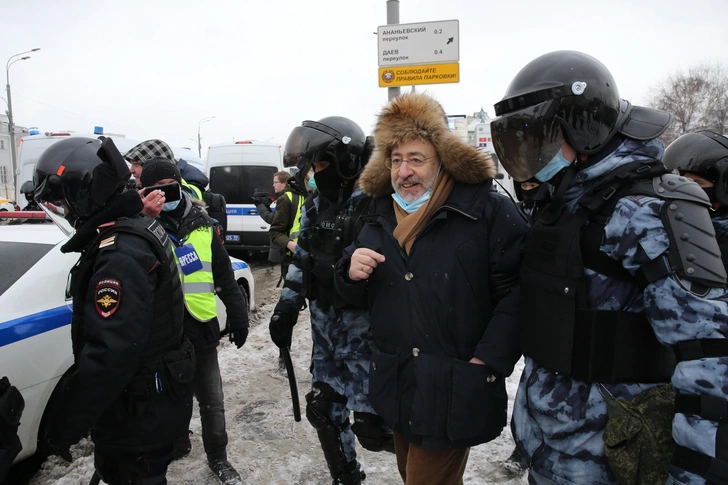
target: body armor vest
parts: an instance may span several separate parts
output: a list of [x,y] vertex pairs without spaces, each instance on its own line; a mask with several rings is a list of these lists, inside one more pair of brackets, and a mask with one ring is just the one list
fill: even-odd
[[102,230],[87,249],[83,252],[78,264],[72,269],[72,290],[74,298],[72,333],[74,357],[78,358],[83,343],[81,337],[84,325],[83,316],[87,290],[93,271],[93,267],[99,252],[99,242],[117,233],[131,233],[146,240],[151,244],[160,263],[159,274],[154,294],[153,318],[148,338],[142,356],[142,367],[158,368],[161,364],[160,358],[169,351],[179,349],[183,342],[183,294],[174,258],[170,250],[166,233],[156,220],[141,217],[119,219],[111,226]]
[[309,252],[313,261],[310,270],[315,278],[311,278],[313,287],[309,289],[307,297],[312,300],[318,299],[325,303],[334,305],[339,308],[347,306],[346,301],[338,295],[334,287],[334,266],[341,257],[344,249],[353,242],[357,231],[357,225],[361,226],[359,219],[368,204],[369,198],[358,201],[356,206],[350,205],[347,209],[342,211],[326,200],[320,199],[319,211],[315,207],[312,198],[308,198],[305,205],[311,228]]
[[[604,225],[624,190],[635,184],[635,179],[651,178],[665,169],[652,165],[650,169],[616,181],[604,191],[596,189],[579,200],[580,208],[573,214],[563,201],[553,201],[543,209],[527,236],[520,276],[523,305],[520,320],[522,352],[547,369],[585,382],[668,382],[674,369],[675,359],[672,350],[659,343],[644,313],[589,309],[584,270],[589,268],[613,278],[637,282],[620,264],[599,251],[601,239],[592,234],[603,234]],[[656,197],[661,196],[642,185],[639,192]],[[607,204],[607,214],[600,213]]]

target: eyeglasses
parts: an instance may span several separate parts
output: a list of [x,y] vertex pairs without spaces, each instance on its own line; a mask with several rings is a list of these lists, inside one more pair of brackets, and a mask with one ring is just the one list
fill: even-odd
[[409,163],[410,167],[419,168],[425,165],[427,161],[433,158],[437,158],[437,155],[434,156],[423,158],[414,157],[410,159],[393,158],[389,158],[385,159],[385,164],[388,169],[398,169],[403,162]]

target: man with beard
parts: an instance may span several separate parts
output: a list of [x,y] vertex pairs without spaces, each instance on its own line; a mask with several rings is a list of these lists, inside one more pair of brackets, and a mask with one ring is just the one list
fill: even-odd
[[337,288],[350,303],[369,304],[373,340],[369,396],[375,410],[393,430],[398,469],[404,484],[462,485],[470,448],[498,437],[506,423],[507,397],[504,383],[520,356],[516,323],[519,306],[519,293],[516,278],[527,224],[507,197],[492,189],[496,168],[490,157],[465,143],[449,130],[442,105],[425,94],[413,93],[396,98],[380,112],[375,129],[376,148],[359,181],[364,192],[374,197],[366,223],[355,243],[337,266]]

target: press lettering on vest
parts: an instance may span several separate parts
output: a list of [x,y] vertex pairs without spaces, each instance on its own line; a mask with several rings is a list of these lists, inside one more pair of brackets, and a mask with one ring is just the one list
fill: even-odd
[[198,255],[194,252],[186,254],[180,257],[179,258],[180,264],[184,266],[195,261],[199,260]]

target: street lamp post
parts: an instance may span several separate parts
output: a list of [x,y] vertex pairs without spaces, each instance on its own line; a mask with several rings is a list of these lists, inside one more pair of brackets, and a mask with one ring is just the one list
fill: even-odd
[[8,108],[7,112],[8,118],[8,127],[11,151],[11,160],[13,175],[13,181],[14,187],[17,193],[18,182],[17,178],[19,174],[17,165],[14,132],[15,127],[14,125],[12,109],[11,92],[9,80],[9,69],[11,65],[17,62],[29,59],[31,56],[18,57],[24,54],[39,51],[41,48],[35,48],[11,56],[6,63],[6,84],[7,104]]
[[202,123],[209,121],[217,117],[213,116],[211,117],[201,119],[198,123],[198,138],[197,136],[198,142],[198,155],[201,160],[201,142],[200,127]]

